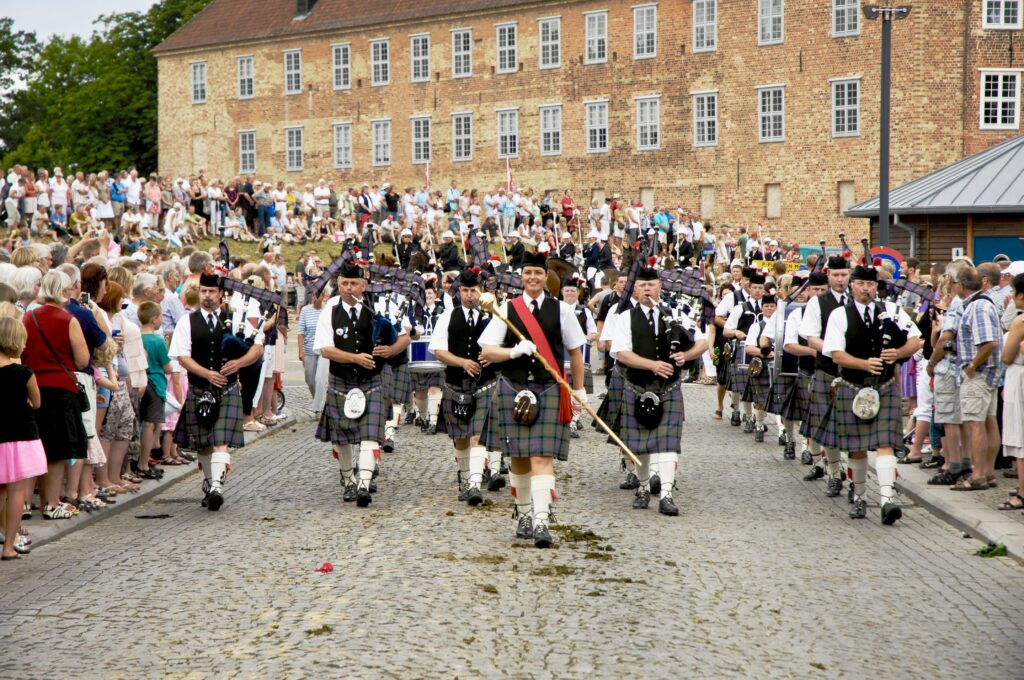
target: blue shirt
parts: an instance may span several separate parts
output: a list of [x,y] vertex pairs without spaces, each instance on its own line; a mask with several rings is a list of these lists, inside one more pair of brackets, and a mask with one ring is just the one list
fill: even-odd
[[93,367],[92,355],[95,349],[103,345],[107,340],[107,336],[98,323],[90,310],[80,305],[77,300],[70,300],[66,309],[80,324],[86,341],[90,356],[88,366],[80,371],[92,375]]
[[116,202],[124,202],[126,189],[125,185],[116,181],[112,181],[109,185],[111,196],[111,201]]
[[1002,345],[1002,333],[999,310],[989,297],[981,297],[981,293],[976,293],[965,301],[962,315],[957,332],[956,342],[958,362],[955,367],[958,383],[962,383],[964,378],[963,371],[972,362],[977,355],[979,345],[996,342],[997,346],[982,366],[975,372],[990,386],[996,386],[1000,379],[1001,364],[999,357]]

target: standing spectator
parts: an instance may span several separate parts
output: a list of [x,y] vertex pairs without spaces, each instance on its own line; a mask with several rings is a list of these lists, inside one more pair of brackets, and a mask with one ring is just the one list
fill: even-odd
[[50,203],[55,210],[58,206],[63,206],[66,215],[68,212],[69,196],[70,188],[66,182],[60,167],[54,168],[54,177],[49,180],[50,190]]
[[317,185],[313,192],[315,204],[315,214],[322,219],[330,214],[330,204],[331,190],[327,187],[326,182],[322,177],[317,181]]
[[[1005,456],[1016,459],[1017,480],[1024,480],[1024,316],[1018,315],[1012,320],[1001,354],[1001,361],[1006,367],[1003,401],[1003,428],[1002,433]],[[1012,281],[1012,296],[1010,304],[1020,311],[1024,311],[1024,274],[1017,274]],[[1008,500],[999,507],[1003,510],[1024,510],[1024,495],[1019,487]]]
[[187,311],[179,296],[178,287],[182,281],[181,268],[177,262],[163,262],[157,269],[158,275],[163,279],[165,290],[160,306],[162,310],[162,320],[160,326],[163,335],[168,342],[178,321]]
[[[163,423],[168,382],[166,376],[171,372],[170,359],[166,343],[160,332],[162,313],[160,306],[153,302],[145,302],[139,307],[138,314],[141,323],[142,339],[148,362],[147,375],[148,383],[140,405],[139,415],[142,422],[141,444],[138,465],[138,473],[144,479],[158,479],[158,474],[150,468],[151,451],[159,444],[160,428]],[[177,403],[182,403],[180,383],[176,380],[172,386]]]
[[323,301],[328,295],[329,289],[325,288],[320,294],[311,293],[310,303],[302,308],[299,317],[297,335],[299,360],[303,363],[305,380],[310,393],[314,398],[314,410],[319,410],[316,403],[318,366],[320,359],[319,353],[314,347],[314,341],[318,320],[323,307]]

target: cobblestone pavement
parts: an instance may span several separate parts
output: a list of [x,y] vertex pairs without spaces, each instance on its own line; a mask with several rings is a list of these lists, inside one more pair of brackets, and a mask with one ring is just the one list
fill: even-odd
[[[756,445],[737,429],[711,419],[712,387],[687,387],[687,423],[678,519],[630,509],[631,493],[617,490],[620,479],[612,449],[594,432],[572,443],[571,461],[559,467],[562,530],[555,550],[524,548],[514,540],[508,492],[490,495],[494,503],[475,510],[454,501],[454,465],[446,439],[404,429],[397,452],[386,457],[378,495],[366,511],[341,502],[336,466],[307,424],[258,442],[237,456],[224,508],[216,515],[200,508],[198,476],[150,502],[38,549],[26,560],[0,568],[0,676],[5,677],[325,677],[789,677],[1016,678],[1024,658],[1024,568],[1009,559],[973,557],[978,545],[919,508],[909,508],[897,527],[881,527],[874,507],[868,521],[851,522],[846,501],[824,498],[822,484],[800,482],[804,466],[783,460],[775,443]],[[335,565],[330,575],[313,572],[325,560]]]

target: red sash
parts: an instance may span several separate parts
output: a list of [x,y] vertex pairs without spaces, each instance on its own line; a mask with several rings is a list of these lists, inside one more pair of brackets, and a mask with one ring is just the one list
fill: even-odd
[[[536,346],[539,353],[552,368],[558,370],[560,364],[556,362],[552,349],[544,333],[532,312],[527,306],[524,296],[513,299],[512,304],[524,326],[530,339]],[[572,407],[572,399],[569,392],[565,387],[559,386],[559,410],[558,421],[562,424],[569,424],[573,418]]]

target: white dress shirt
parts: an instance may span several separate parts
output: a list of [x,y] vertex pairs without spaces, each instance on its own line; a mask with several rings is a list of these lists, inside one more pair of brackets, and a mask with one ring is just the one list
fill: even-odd
[[[561,301],[557,301],[559,308],[560,322],[563,347],[568,351],[579,348],[586,342],[586,338],[576,318],[572,307]],[[488,324],[478,341],[479,345],[501,346],[505,342],[507,335],[511,332],[503,321],[495,316]],[[540,306],[544,300],[544,292],[537,298],[532,298],[524,292],[523,296],[528,308],[532,308],[532,302],[536,301]],[[501,314],[507,318],[508,302],[502,304],[500,308]]]
[[[616,324],[610,352],[615,359],[619,353],[624,351],[633,352],[632,336],[631,311],[626,311],[621,316],[620,322]],[[686,329],[694,329],[694,341],[698,342],[706,339],[706,334],[688,317],[684,316],[679,319]],[[655,315],[655,324],[656,332],[660,332],[666,320],[657,307],[652,308],[641,306],[645,315],[653,311]]]
[[[822,353],[831,359],[835,351],[846,351],[847,316],[845,309],[841,307],[833,311],[828,320],[826,333],[823,343]],[[898,326],[908,334],[908,339],[916,338],[921,336],[920,330],[905,311],[895,303],[887,302],[881,308],[881,313],[886,314],[895,320]],[[866,306],[854,301],[854,304],[858,315],[863,318]],[[878,305],[870,305],[871,309],[872,320],[877,319],[880,310]]]
[[[803,312],[801,325],[799,331],[799,335],[805,339],[812,338],[823,338],[822,326],[821,311],[817,295],[808,301]],[[848,302],[849,298],[846,293],[837,293],[830,288],[829,291],[838,303],[844,299]]]

